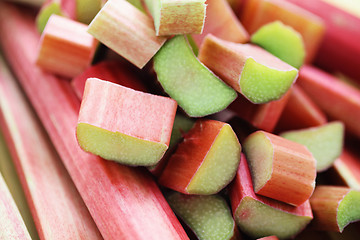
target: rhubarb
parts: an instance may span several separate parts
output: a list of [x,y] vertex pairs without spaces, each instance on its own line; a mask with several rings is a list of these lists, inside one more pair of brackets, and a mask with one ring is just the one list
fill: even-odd
[[[2,121],[1,127],[5,134],[7,142],[24,190],[40,237],[42,239],[52,239],[59,238],[64,239],[71,238],[102,239],[100,234],[83,201],[77,191],[67,172],[49,141],[44,131],[13,78],[7,73],[7,77],[2,78],[0,85],[0,105]],[[61,210],[59,206],[67,206]]]
[[315,67],[309,66],[303,66],[300,71],[300,77],[298,83],[299,85],[320,108],[333,119],[342,121],[345,124],[346,130],[359,137],[360,135],[360,126],[359,122],[360,116],[360,90],[341,81],[329,74]]
[[175,1],[167,0],[144,0],[145,3],[154,20],[154,23],[157,36],[161,36],[176,35],[194,33],[200,33],[202,32],[205,19],[206,7],[205,0],[179,0]]
[[309,201],[307,201],[300,206],[296,207],[268,198],[257,195],[254,192],[250,173],[246,159],[244,155],[242,155],[236,177],[231,186],[230,191],[230,199],[234,218],[237,224],[243,232],[254,238],[259,238],[267,236],[274,235],[281,239],[291,238],[301,231],[313,218]]
[[275,21],[264,25],[255,32],[251,37],[251,42],[256,44],[260,46],[275,56],[287,63],[296,68],[300,68],[304,61],[305,56],[305,52],[304,43],[301,35],[295,30],[291,27],[286,25],[279,21]]
[[288,1],[280,0],[248,0],[244,7],[240,16],[241,21],[250,34],[252,34],[265,24],[278,20],[282,22],[286,25],[289,25],[301,34],[303,38],[306,51],[305,63],[311,63],[313,60],[321,44],[325,31],[325,26],[322,19],[308,11],[297,6]]
[[175,36],[164,45],[154,58],[154,68],[158,79],[165,91],[170,97],[177,101],[180,107],[191,117],[200,117],[212,114],[220,111],[226,108],[237,96],[236,92],[223,82],[210,71],[195,57],[191,48],[184,36]]
[[262,131],[258,131],[248,136],[243,143],[244,151],[248,160],[254,187],[255,193],[297,206],[309,199],[315,187],[316,169],[316,161],[312,155],[305,146],[275,135]]
[[198,120],[195,125],[184,137],[184,141],[180,143],[176,151],[171,157],[166,167],[159,178],[159,183],[174,190],[187,194],[200,194],[207,195],[216,193],[228,185],[235,175],[239,163],[241,148],[237,138],[230,125],[225,123],[213,120]]
[[28,232],[19,212],[13,199],[11,195],[1,174],[0,175],[0,239],[4,239],[14,240],[19,239],[30,240],[31,238]]
[[42,71],[32,63],[36,53],[36,49],[39,39],[34,23],[34,18],[28,15],[26,11],[21,11],[1,1],[0,6],[0,33],[2,37],[0,41],[6,55],[40,119],[48,133],[54,145],[104,239],[188,239],[184,231],[151,176],[140,168],[132,168],[104,160],[94,155],[86,153],[78,146],[74,130],[77,123],[80,102],[74,94],[69,83]]
[[338,159],[334,161],[333,167],[335,171],[345,185],[353,189],[360,190],[360,158],[355,154],[345,149]]
[[108,0],[89,25],[88,32],[101,42],[125,58],[139,68],[143,68],[147,62],[151,59],[164,43],[166,38],[156,36],[152,21],[148,16],[126,1],[122,0]]
[[315,189],[314,193],[310,199],[311,206],[314,213],[314,219],[312,223],[313,227],[320,230],[334,231],[338,232],[342,232],[346,226],[352,222],[360,220],[360,191],[353,190],[349,188],[345,187],[333,186],[319,186]]
[[234,13],[226,0],[209,0],[205,3],[207,3],[206,15],[206,19],[203,30],[201,34],[192,34],[192,36],[197,45],[200,46],[202,42],[206,35],[210,33],[219,38],[229,41],[243,43],[247,42],[249,40],[249,36],[247,32],[242,25]]
[[340,155],[342,151],[343,147],[344,135],[344,126],[342,122],[332,122],[320,126],[297,130],[290,131],[282,133],[281,136],[294,142],[299,143],[307,147],[312,154],[316,160],[316,168],[318,172],[323,171],[329,168],[333,163]]
[[217,38],[209,34],[204,40],[199,51],[199,60],[217,74],[222,79],[233,88],[244,96],[250,101],[254,103],[267,103],[267,102],[280,99],[289,89],[296,80],[298,71],[294,68],[257,46],[248,44],[242,44],[234,43]]
[[87,24],[89,24],[99,11],[101,8],[103,0],[75,0],[76,4],[76,19],[81,22]]
[[195,234],[199,240],[213,239],[232,240],[240,239],[237,236],[238,232],[236,229],[237,227],[232,216],[230,209],[225,199],[218,195],[203,196],[195,195],[186,195],[174,192],[165,197],[176,214],[186,223]]
[[56,15],[52,15],[49,19],[42,35],[39,45],[39,51],[36,60],[36,64],[45,70],[66,77],[75,77],[81,73],[90,65],[97,46],[97,41],[91,35],[86,32],[87,26],[70,19]]

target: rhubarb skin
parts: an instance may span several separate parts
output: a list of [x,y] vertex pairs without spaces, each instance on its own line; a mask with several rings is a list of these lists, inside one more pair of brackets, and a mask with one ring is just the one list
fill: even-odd
[[0,173],[0,239],[9,240],[18,240],[16,239],[32,240],[29,234],[13,199],[3,178]]
[[89,78],[86,82],[83,99],[82,100],[76,132],[79,145],[86,151],[102,157],[108,160],[113,160],[124,164],[133,165],[151,166],[157,163],[162,157],[168,148],[177,107],[177,103],[173,99],[141,92],[124,87],[120,85],[94,78]]
[[319,126],[325,124],[327,121],[327,117],[322,111],[302,89],[296,83],[292,88],[289,98],[284,108],[282,113],[276,126],[276,130],[277,132],[281,131],[298,129]]
[[302,204],[309,199],[315,188],[316,168],[316,161],[308,149],[304,146],[281,137],[262,131],[258,131],[248,136],[243,143],[245,153],[248,160],[254,185],[254,191],[258,194],[265,196],[297,206]]
[[89,67],[82,73],[76,77],[72,79],[71,84],[76,94],[80,100],[82,99],[85,87],[86,80],[89,78],[96,78],[103,79],[107,81],[122,85],[122,86],[130,88],[138,91],[147,92],[147,90],[143,83],[136,77],[134,73],[128,70],[125,65],[118,61],[112,60],[105,60]]
[[310,203],[314,214],[314,219],[311,225],[316,229],[329,231],[342,232],[346,226],[352,222],[360,220],[360,191],[353,190],[347,187],[333,186],[327,186],[319,186],[315,189],[314,193],[310,199]]
[[74,94],[69,83],[42,71],[32,63],[36,55],[36,47],[39,40],[39,36],[34,24],[34,18],[30,16],[24,11],[20,11],[8,4],[0,2],[0,33],[2,37],[0,41],[6,55],[40,119],[48,133],[54,145],[104,239],[188,239],[185,232],[176,218],[156,184],[149,174],[141,168],[132,168],[104,160],[94,155],[84,152],[78,145],[74,131],[77,123],[80,102]]
[[232,10],[229,4],[226,0],[210,0],[206,1],[207,5],[206,14],[206,19],[203,30],[201,34],[192,34],[192,37],[199,47],[206,35],[210,33],[219,38],[225,40],[233,42],[244,43],[249,42],[249,35],[236,16]]
[[333,168],[337,174],[342,180],[345,185],[353,189],[359,190],[360,192],[360,157],[346,149],[344,149],[344,150],[338,159],[334,161]]
[[[328,71],[333,72],[342,72],[350,77],[351,77],[360,82],[360,73],[359,69],[360,61],[358,57],[360,54],[360,17],[346,11],[323,0],[314,1],[310,0],[291,0],[289,1],[321,17],[326,27],[324,38],[315,59],[315,64]],[[340,4],[345,5],[343,1]]]
[[278,237],[276,236],[268,236],[266,237],[256,239],[258,240],[278,240]]
[[94,55],[98,42],[91,35],[86,32],[87,26],[78,22],[54,14],[49,19],[43,32],[39,45],[38,55],[36,59],[36,64],[45,70],[62,76],[71,78],[76,76],[83,72],[90,64]]
[[242,44],[234,43],[220,39],[210,34],[204,40],[199,51],[199,60],[203,63],[229,85],[244,96],[253,103],[260,104],[280,99],[289,89],[296,80],[298,72],[296,69],[257,46],[249,44]]
[[157,36],[164,36],[185,34],[198,33],[202,32],[205,20],[206,11],[206,7],[205,0],[179,0],[175,1],[169,0],[144,0],[145,3],[154,20],[154,24]]
[[306,51],[305,63],[311,63],[313,60],[322,42],[325,31],[325,26],[322,19],[308,11],[297,6],[288,1],[280,0],[248,0],[243,9],[239,17],[245,28],[250,34],[252,34],[265,24],[278,20],[283,22],[285,25],[289,25],[302,35]]
[[[38,233],[41,239],[74,239],[78,238],[91,239],[102,239],[100,234],[83,201],[76,189],[71,179],[45,133],[15,80],[10,74],[6,74],[7,77],[2,78],[0,84],[0,91],[1,127],[4,133],[23,188],[33,216]],[[67,206],[63,208],[59,208],[59,206]],[[3,71],[7,70],[3,67]]]
[[180,143],[176,151],[171,157],[166,167],[159,178],[159,183],[164,186],[185,194],[198,194],[207,195],[217,193],[229,183],[235,175],[238,165],[240,157],[241,147],[235,134],[230,126],[225,123],[213,120],[198,120],[195,125],[184,137],[184,141]]
[[280,239],[286,239],[294,236],[304,229],[307,224],[311,221],[313,217],[309,201],[304,202],[301,206],[295,207],[282,202],[255,194],[253,188],[250,171],[248,165],[245,155],[242,154],[237,174],[230,188],[230,200],[235,221],[241,230],[253,238],[259,238],[272,235],[276,235]]
[[306,93],[330,118],[342,121],[345,124],[346,130],[350,132],[356,136],[360,137],[360,126],[359,122],[360,116],[360,90],[343,82],[329,74],[315,67],[306,65],[302,67],[300,71],[300,75],[298,83],[299,85]]
[[267,103],[263,104],[255,104],[248,101],[245,97],[239,96],[229,107],[229,109],[236,113],[239,117],[245,120],[255,127],[262,130],[269,132],[273,132],[289,99],[292,89],[290,89],[281,99]]
[[89,25],[88,32],[101,42],[125,58],[139,68],[143,68],[147,62],[151,59],[164,43],[166,38],[156,36],[152,19],[126,1],[120,0],[108,0]]

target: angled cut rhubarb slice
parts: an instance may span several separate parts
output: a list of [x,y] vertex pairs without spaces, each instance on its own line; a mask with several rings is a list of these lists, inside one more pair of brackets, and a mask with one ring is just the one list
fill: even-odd
[[151,59],[167,39],[163,37],[156,37],[155,32],[151,18],[146,15],[128,2],[123,0],[108,0],[89,25],[88,32],[101,42],[125,58],[139,68],[143,68],[147,62]]
[[300,68],[304,62],[305,54],[305,49],[303,40],[301,35],[295,30],[291,27],[286,25],[279,21],[277,21],[264,25],[255,32],[251,37],[251,42],[256,44],[260,46],[275,56],[287,63],[296,68]]
[[11,195],[1,174],[0,175],[0,239],[10,239],[8,240],[17,239],[30,240],[31,238],[29,234],[13,199]]
[[97,44],[97,40],[92,37],[91,35],[86,32],[87,26],[83,24],[61,16],[56,15],[52,15],[49,19],[43,32],[39,45],[38,55],[36,59],[36,64],[45,70],[66,77],[75,77],[84,71],[90,64],[94,55]]
[[244,96],[253,103],[265,103],[271,101],[280,99],[289,89],[296,80],[298,72],[296,69],[257,46],[248,44],[238,44],[223,40],[209,34],[204,40],[199,51],[199,60],[202,62],[233,88]]
[[145,3],[151,14],[154,20],[154,23],[157,37],[158,36],[177,35],[181,34],[198,33],[202,32],[205,19],[206,7],[205,0],[179,0],[175,1],[169,0],[145,0]]
[[237,227],[232,216],[230,209],[226,201],[221,196],[217,195],[202,196],[196,195],[187,195],[175,192],[169,194],[166,198],[170,206],[177,215],[179,217],[186,223],[195,234],[199,240],[215,239],[230,240],[236,240],[238,232]]
[[329,168],[333,163],[340,155],[342,151],[344,138],[344,126],[342,122],[332,122],[319,126],[310,128],[291,131],[285,132],[281,134],[281,136],[294,142],[299,143],[307,147],[312,154],[316,160],[316,167],[317,171],[323,171]]
[[184,141],[180,143],[176,151],[171,157],[167,165],[159,179],[159,183],[167,187],[180,192],[188,194],[213,194],[218,192],[228,184],[234,177],[239,163],[241,148],[237,138],[230,125],[225,123],[213,120],[198,120],[195,125],[184,137]]
[[161,84],[167,94],[176,101],[183,110],[191,117],[199,117],[209,115],[220,111],[226,108],[237,96],[236,92],[224,83],[203,65],[195,56],[185,37],[186,36],[176,36],[168,41],[154,57],[154,68],[156,72],[158,80]]
[[312,155],[305,146],[288,140],[284,138],[262,131],[258,131],[248,136],[243,143],[244,151],[248,160],[253,181],[254,187],[254,191],[259,194],[265,196],[297,206],[309,199],[315,187],[316,169],[316,161]]
[[[7,76],[2,78],[0,84],[0,117],[2,121],[1,128],[4,132],[11,154],[19,175],[22,186],[26,193],[26,197],[40,237],[40,239],[74,239],[78,237],[95,240],[102,238],[82,199],[78,193],[71,179],[52,145],[43,129],[13,77],[9,73]],[[60,209],[59,206],[67,206]],[[3,67],[3,71],[7,70]]]
[[76,130],[77,138],[80,145],[84,150],[100,156],[106,159],[117,161],[124,164],[133,165],[152,166],[158,162],[164,154],[168,147],[177,106],[176,102],[169,98],[149,94],[137,91],[109,82],[93,78],[89,78],[86,83],[83,98],[80,110],[78,124]]
[[300,206],[296,207],[268,198],[257,195],[254,192],[250,173],[246,159],[244,155],[242,155],[239,167],[234,181],[230,189],[230,199],[234,218],[237,224],[243,232],[254,238],[258,238],[273,235],[277,236],[280,239],[285,239],[293,237],[303,229],[313,218],[309,201],[307,201]]
[[341,179],[343,183],[347,186],[351,188],[356,190],[360,190],[360,159],[358,156],[346,149],[344,149],[344,150],[339,158],[334,162],[333,167],[335,171]]
[[312,224],[316,229],[323,230],[331,231],[342,232],[347,225],[355,221],[360,221],[360,191],[353,190],[347,187],[333,186],[324,186],[317,186],[314,193],[310,199],[310,203],[314,214],[314,219]]
[[20,82],[28,96],[71,177],[104,239],[145,239],[149,240],[168,239],[188,239],[185,233],[155,182],[147,172],[140,168],[132,168],[109,161],[104,160],[94,155],[84,152],[77,143],[76,136],[74,132],[77,122],[80,102],[74,94],[69,83],[44,72],[33,64],[33,60],[36,55],[36,48],[39,38],[34,23],[34,18],[28,15],[26,11],[21,11],[6,3],[0,1],[0,43]]

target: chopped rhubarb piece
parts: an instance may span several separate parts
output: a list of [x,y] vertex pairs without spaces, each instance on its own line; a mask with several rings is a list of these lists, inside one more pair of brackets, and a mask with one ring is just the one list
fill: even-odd
[[263,104],[255,104],[249,101],[243,96],[240,96],[228,107],[233,111],[241,118],[245,120],[255,127],[263,130],[268,132],[272,132],[277,124],[278,121],[287,102],[290,95],[291,88],[281,99],[267,103]]
[[148,16],[126,1],[122,0],[108,0],[89,25],[88,32],[101,42],[125,58],[139,68],[143,68],[147,62],[151,59],[165,42],[166,38],[156,36],[152,20]]
[[299,85],[320,108],[333,119],[340,120],[345,124],[346,130],[359,137],[360,135],[360,126],[359,122],[360,116],[360,90],[341,81],[329,74],[321,70],[311,66],[303,66],[300,71],[300,77],[298,83]]
[[[330,1],[319,0],[315,1],[311,0],[288,0],[291,2],[317,15],[324,21],[326,28],[325,34],[315,59],[315,63],[322,68],[332,72],[342,72],[360,82],[360,73],[359,69],[360,61],[358,56],[360,55],[360,17],[346,11],[329,3]],[[356,2],[352,4],[351,9],[359,8],[358,5],[358,1],[353,1]],[[340,5],[344,6],[348,1],[342,0]]]
[[221,196],[217,195],[202,196],[200,195],[187,195],[175,192],[169,194],[166,198],[174,212],[186,223],[195,234],[199,240],[213,239],[232,240],[238,239],[237,234],[238,234],[237,227],[232,216],[230,209],[226,201]]
[[284,24],[292,27],[302,35],[306,51],[305,63],[310,63],[315,56],[322,41],[325,31],[325,27],[322,19],[311,13],[287,1],[281,0],[248,0],[244,7],[240,16],[240,19],[246,29],[252,34],[265,24],[278,20],[283,22]]
[[[101,235],[73,183],[65,168],[62,164],[47,136],[20,89],[12,76],[8,74],[6,77],[1,78],[0,87],[0,105],[2,122],[1,127],[4,132],[8,145],[23,187],[25,191],[38,232],[41,239],[74,239],[80,237],[86,239],[102,239]],[[59,206],[67,206],[60,209]]]
[[154,58],[154,68],[158,79],[165,91],[170,97],[177,101],[180,107],[191,117],[200,117],[212,114],[220,111],[226,108],[237,96],[236,92],[219,79],[196,58],[189,44],[184,36],[176,36],[168,41],[161,49]]
[[179,0],[175,1],[167,0],[145,0],[145,3],[154,20],[154,23],[157,36],[163,36],[184,34],[195,33],[201,33],[203,29],[205,19],[206,7],[205,0]]
[[78,142],[82,149],[109,160],[113,160],[124,164],[131,165],[151,166],[157,163],[163,156],[169,145],[172,128],[176,112],[177,105],[175,101],[170,98],[163,97],[137,91],[124,87],[120,85],[94,78],[89,78],[86,82],[83,99],[81,105],[78,123],[76,131]]
[[274,236],[269,236],[261,238],[256,239],[258,240],[278,240],[278,237],[273,235]]
[[360,191],[360,157],[359,157],[353,153],[345,149],[338,159],[334,161],[333,167],[335,171],[339,176],[344,183],[349,187]]
[[325,114],[321,110],[303,90],[297,84],[292,87],[292,90],[288,100],[278,122],[276,127],[277,131],[281,131],[297,129],[312,127],[322,125],[327,123],[327,119]]
[[300,232],[313,218],[309,201],[308,201],[297,207],[265,197],[259,196],[254,193],[251,177],[247,162],[245,156],[242,154],[239,167],[235,179],[230,188],[230,199],[234,218],[237,224],[243,232],[254,238],[259,238],[267,236],[274,235],[281,239],[290,238]]
[[286,139],[263,131],[258,131],[248,136],[243,143],[244,151],[248,160],[253,181],[255,193],[294,205],[298,206],[308,200],[313,192],[315,187],[316,169],[316,162],[314,158],[307,148],[300,144],[290,141]]
[[200,34],[192,34],[192,36],[197,45],[200,46],[205,36],[210,33],[219,38],[222,39],[233,42],[245,43],[249,40],[249,36],[247,32],[242,25],[234,13],[226,0],[207,0],[206,20],[204,26],[203,32]]
[[0,175],[0,239],[17,240],[15,239],[30,240],[31,238],[29,234],[13,199],[11,195],[1,174]]
[[209,34],[204,40],[199,51],[199,60],[202,62],[233,88],[244,96],[253,103],[265,103],[271,101],[280,99],[289,89],[295,81],[297,77],[298,71],[294,68],[257,46],[249,44],[240,44],[222,40]]
[[38,55],[36,59],[36,64],[45,70],[60,75],[67,77],[75,77],[81,73],[90,65],[97,46],[97,41],[91,35],[86,32],[87,27],[85,25],[70,19],[56,15],[52,15],[49,19],[45,28],[42,34],[42,37],[39,44],[40,45]]
[[307,147],[312,154],[316,160],[316,168],[318,172],[323,171],[329,168],[333,163],[340,155],[342,151],[343,147],[344,137],[344,126],[342,122],[332,122],[320,126],[297,130],[289,131],[282,133],[281,136],[287,139],[301,144]]
[[310,203],[314,214],[314,219],[312,223],[315,229],[331,231],[342,232],[345,227],[352,222],[360,220],[360,191],[353,190],[347,187],[333,186],[327,186],[317,186],[313,194],[310,199]]
[[99,11],[101,9],[103,0],[76,0],[76,19],[81,22],[87,24],[89,24]]
[[301,35],[295,30],[291,27],[283,24],[281,21],[276,21],[264,25],[255,32],[251,37],[251,42],[256,44],[260,46],[275,56],[287,63],[296,68],[300,68],[304,62],[305,54],[305,49],[303,40]]
[[80,99],[82,99],[84,91],[86,80],[89,78],[96,78],[103,79],[107,81],[119,84],[125,87],[131,88],[138,91],[147,92],[147,89],[135,75],[135,74],[125,67],[124,65],[117,61],[103,61],[87,68],[83,73],[73,79],[71,83],[76,94]]
[[39,38],[34,25],[34,18],[28,15],[26,11],[21,11],[4,2],[0,2],[0,42],[11,64],[40,119],[44,125],[53,143],[95,222],[99,229],[104,239],[188,239],[184,231],[151,176],[140,168],[131,168],[112,162],[104,160],[94,155],[86,153],[78,146],[75,133],[80,103],[74,94],[69,83],[44,72],[33,64],[33,60],[36,55],[36,48]]
[[234,177],[239,163],[241,148],[237,138],[230,125],[225,123],[213,120],[198,120],[195,125],[184,137],[184,141],[180,143],[176,151],[171,157],[166,167],[159,178],[159,183],[167,187],[180,192],[188,194],[201,194],[205,195],[217,193],[227,185]]

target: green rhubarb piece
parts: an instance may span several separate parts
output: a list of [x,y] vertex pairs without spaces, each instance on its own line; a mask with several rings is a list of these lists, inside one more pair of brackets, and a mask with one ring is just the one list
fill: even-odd
[[206,8],[205,0],[179,0],[175,1],[171,0],[145,0],[145,3],[154,20],[154,24],[157,36],[177,35],[181,34],[196,33],[201,34],[203,27],[205,18]]
[[200,117],[212,114],[220,111],[226,108],[237,96],[236,92],[219,79],[196,58],[185,36],[181,35],[168,40],[154,57],[154,68],[157,74],[158,80],[167,94],[178,102],[179,106],[191,117]]
[[195,233],[199,240],[222,240],[233,239],[235,226],[230,210],[225,200],[221,197],[217,195],[202,196],[196,195],[187,195],[174,192],[168,196],[166,198],[169,204],[174,211],[191,229]]
[[318,172],[323,171],[330,167],[333,163],[340,155],[342,151],[343,147],[344,131],[344,126],[342,122],[335,121],[321,126],[304,129],[285,132],[281,134],[281,136],[292,141],[305,145],[313,155],[317,162],[317,168],[316,166]]
[[263,26],[253,34],[251,38],[251,42],[256,44],[260,46],[272,54],[280,59],[296,68],[299,68],[303,65],[305,57],[305,48],[303,40],[301,35],[295,30],[292,27],[284,25],[283,23],[279,21],[274,22],[270,23]]
[[192,49],[195,56],[197,56],[199,51],[199,49],[191,34],[187,34],[187,39]]
[[351,190],[343,199],[340,203],[338,207],[337,220],[340,231],[341,233],[343,230],[349,223],[360,220],[360,193],[359,191]]
[[101,8],[102,2],[102,0],[76,0],[76,12],[77,20],[83,23],[88,24],[89,24],[96,15]]
[[178,114],[175,117],[172,131],[169,145],[169,149],[173,147],[182,137],[182,133],[183,134],[189,131],[194,125],[195,121],[192,119],[188,117]]
[[64,14],[61,8],[60,2],[54,1],[41,8],[41,9],[36,18],[36,25],[39,32],[42,33],[51,15],[54,14],[62,16],[64,16]]
[[235,220],[237,224],[243,232],[254,238],[258,238],[272,235],[276,235],[280,239],[287,239],[292,237],[302,230],[313,219],[309,216],[304,216],[296,215],[277,209],[265,204],[264,203],[246,195],[242,200],[239,206],[235,212]]
[[145,13],[146,12],[142,4],[142,0],[126,0],[134,6],[141,11]]

